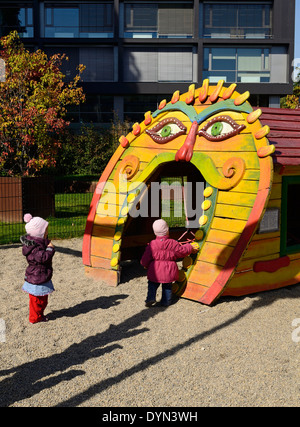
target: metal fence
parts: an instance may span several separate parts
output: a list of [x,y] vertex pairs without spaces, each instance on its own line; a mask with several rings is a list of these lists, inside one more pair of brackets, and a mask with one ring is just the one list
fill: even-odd
[[25,234],[25,224],[23,220],[24,213],[29,213],[35,216],[41,216],[49,222],[49,239],[69,238],[83,235],[91,201],[97,181],[94,177],[66,178],[50,177],[28,178],[12,178],[0,177],[0,244],[14,243],[19,242],[20,236]]

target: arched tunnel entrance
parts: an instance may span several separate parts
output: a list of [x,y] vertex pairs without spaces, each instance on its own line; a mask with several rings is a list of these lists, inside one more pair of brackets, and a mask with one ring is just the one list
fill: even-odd
[[121,261],[129,260],[140,259],[148,242],[155,238],[152,228],[152,224],[156,219],[161,218],[165,219],[169,225],[170,231],[170,237],[177,240],[188,230],[196,232],[199,227],[198,221],[199,217],[198,213],[203,200],[203,191],[205,187],[204,178],[198,169],[191,162],[178,162],[174,161],[162,164],[155,170],[145,183],[144,190],[140,193],[139,201],[135,207],[135,213],[134,217],[129,213],[122,237],[121,252]]

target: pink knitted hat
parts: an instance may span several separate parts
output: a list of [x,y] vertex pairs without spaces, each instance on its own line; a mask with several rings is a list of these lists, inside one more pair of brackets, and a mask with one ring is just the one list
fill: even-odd
[[40,217],[32,217],[32,215],[28,213],[24,215],[24,220],[27,224],[25,226],[26,231],[30,236],[35,237],[44,238],[44,236],[46,229],[48,225],[48,222]]
[[157,220],[153,223],[153,230],[155,235],[158,236],[164,236],[168,235],[169,229],[168,225],[165,220],[161,219]]

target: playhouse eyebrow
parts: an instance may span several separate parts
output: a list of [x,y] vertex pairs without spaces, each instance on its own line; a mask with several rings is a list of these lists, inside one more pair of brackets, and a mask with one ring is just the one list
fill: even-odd
[[192,122],[197,121],[198,124],[200,124],[211,116],[226,111],[243,112],[248,114],[253,111],[252,107],[248,104],[245,103],[239,106],[234,105],[234,100],[229,99],[217,103],[208,107],[203,111],[198,114],[193,106],[189,105],[182,101],[179,101],[174,104],[168,104],[161,110],[156,110],[152,115],[154,118],[167,111],[180,111],[187,115]]

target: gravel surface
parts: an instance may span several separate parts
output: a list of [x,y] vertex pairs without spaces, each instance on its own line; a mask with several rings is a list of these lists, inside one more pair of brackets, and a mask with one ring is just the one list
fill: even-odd
[[145,271],[135,262],[123,265],[122,282],[116,289],[95,281],[85,275],[81,257],[81,238],[54,242],[57,250],[53,261],[54,267],[53,282],[56,290],[50,297],[46,313],[49,317],[49,322],[31,325],[28,321],[28,295],[21,291],[26,263],[19,244],[0,246],[0,341],[0,406],[34,407],[77,406],[122,407],[178,407],[299,406],[300,366],[300,333],[296,328],[300,326],[300,285],[240,298],[221,298],[215,306],[209,307],[184,299],[167,308],[145,308],[144,303],[147,285]]

